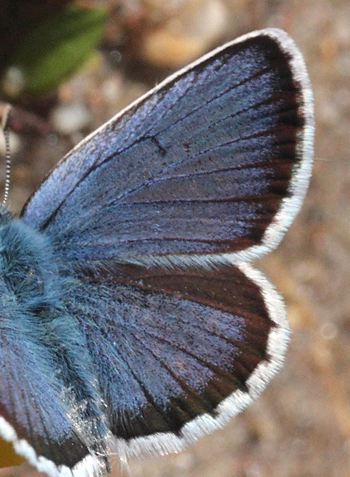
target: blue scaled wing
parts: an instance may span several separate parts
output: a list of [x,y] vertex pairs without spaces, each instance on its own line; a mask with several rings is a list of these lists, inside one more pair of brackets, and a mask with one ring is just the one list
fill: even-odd
[[24,221],[56,238],[62,258],[68,261],[129,260],[138,257],[156,257],[178,255],[209,257],[225,254],[229,256],[242,251],[251,259],[276,246],[294,217],[305,194],[311,170],[313,121],[311,88],[301,55],[290,38],[280,30],[268,30],[249,35],[218,50],[166,81],[104,126],[77,147],[62,161],[28,203],[23,214]]
[[288,35],[281,31],[270,29],[248,35],[219,49],[168,79],[78,145],[57,167],[27,204],[22,215],[23,220],[51,238],[64,274],[77,280],[65,297],[65,308],[78,322],[87,342],[106,409],[106,414],[120,454],[125,456],[153,450],[162,452],[180,449],[200,435],[220,426],[254,399],[281,365],[288,335],[288,326],[282,301],[267,280],[247,263],[276,246],[299,209],[307,188],[311,171],[313,126],[312,92],[301,55]]
[[248,264],[241,263],[237,266],[221,265],[210,270],[195,266],[185,270],[166,270],[156,267],[147,268],[137,265],[113,265],[114,282],[102,279],[99,284],[94,276],[89,278],[89,270],[82,268],[76,271],[82,279],[80,286],[66,296],[69,313],[77,318],[87,338],[88,348],[98,374],[112,433],[116,436],[118,454],[126,457],[144,452],[168,452],[182,449],[198,437],[223,425],[258,396],[266,384],[281,366],[289,332],[282,301],[267,280]]

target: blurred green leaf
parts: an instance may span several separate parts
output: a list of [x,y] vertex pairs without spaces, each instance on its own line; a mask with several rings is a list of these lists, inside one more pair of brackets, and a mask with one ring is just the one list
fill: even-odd
[[37,95],[45,93],[54,88],[78,70],[92,54],[102,35],[106,18],[106,12],[102,9],[85,9],[74,6],[69,6],[43,22],[28,35],[15,54],[11,65],[7,71],[18,71],[22,76],[22,86],[16,95]]

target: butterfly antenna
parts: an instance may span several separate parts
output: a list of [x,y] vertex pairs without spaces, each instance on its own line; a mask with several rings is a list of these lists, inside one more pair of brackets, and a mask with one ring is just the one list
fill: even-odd
[[9,194],[10,185],[11,163],[10,142],[10,138],[8,126],[8,121],[9,113],[11,108],[9,104],[5,104],[1,109],[0,113],[1,119],[1,125],[3,132],[5,140],[5,146],[6,168],[6,173],[4,189],[4,195],[2,203],[2,207],[5,207]]

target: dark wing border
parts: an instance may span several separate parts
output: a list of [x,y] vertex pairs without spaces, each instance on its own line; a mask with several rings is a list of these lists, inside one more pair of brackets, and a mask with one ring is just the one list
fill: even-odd
[[285,306],[282,298],[272,285],[261,272],[255,269],[249,263],[241,262],[236,264],[240,271],[256,284],[261,291],[270,318],[275,326],[271,328],[267,342],[266,359],[261,361],[246,382],[247,391],[237,390],[221,402],[217,407],[214,414],[204,414],[195,418],[183,426],[178,435],[171,432],[159,433],[145,437],[134,438],[128,441],[121,439],[116,439],[111,445],[123,461],[131,457],[149,454],[164,454],[181,451],[193,443],[200,437],[224,426],[229,420],[255,401],[275,374],[279,371],[283,364],[286,350],[289,342],[290,328],[287,318]]

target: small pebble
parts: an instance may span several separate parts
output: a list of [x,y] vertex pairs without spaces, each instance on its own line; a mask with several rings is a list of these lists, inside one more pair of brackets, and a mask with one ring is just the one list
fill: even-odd
[[146,34],[143,45],[142,54],[144,60],[152,64],[162,67],[169,67],[175,69],[184,65],[194,60],[207,51],[213,43],[219,41],[226,29],[228,16],[226,6],[219,0],[209,0],[205,1],[193,0],[188,2],[178,10],[179,15],[173,17],[156,30],[151,30]]
[[85,105],[81,104],[68,104],[57,107],[53,112],[51,118],[51,122],[56,131],[62,134],[70,135],[80,131],[85,128],[91,123],[92,119],[91,115],[88,109]]

